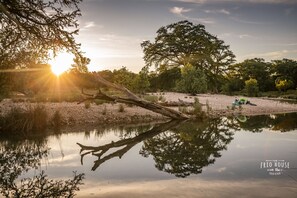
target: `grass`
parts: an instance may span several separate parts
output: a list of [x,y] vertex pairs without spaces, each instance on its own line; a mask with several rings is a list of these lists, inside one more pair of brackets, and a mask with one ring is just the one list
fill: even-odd
[[166,100],[166,98],[162,95],[159,96],[155,95],[144,95],[143,98],[144,100],[155,103],[162,102],[163,104]]
[[52,127],[55,129],[60,129],[64,123],[64,120],[60,112],[58,110],[54,113],[53,117],[52,117],[50,122]]
[[[191,107],[180,107],[177,109],[181,112],[185,114],[187,114],[195,116],[196,119],[205,119],[207,117],[206,112],[205,113],[202,109],[202,105],[199,101],[199,99],[195,97],[193,106]],[[206,104],[207,108],[207,112],[208,114],[211,110],[211,108],[208,103]]]
[[39,106],[33,107],[29,106],[28,108],[24,110],[19,108],[12,108],[9,113],[4,116],[0,116],[0,133],[3,135],[17,135],[26,136],[35,134],[40,133],[46,130],[47,126],[47,118],[48,116],[44,106],[43,106],[37,105]]

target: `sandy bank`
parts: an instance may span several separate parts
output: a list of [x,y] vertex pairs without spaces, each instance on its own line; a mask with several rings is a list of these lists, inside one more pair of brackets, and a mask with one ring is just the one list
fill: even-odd
[[[156,113],[137,107],[131,107],[124,105],[124,112],[119,112],[119,104],[106,104],[98,105],[92,104],[89,108],[85,108],[85,104],[80,104],[65,102],[59,103],[41,103],[46,109],[50,118],[57,111],[59,111],[64,119],[66,124],[70,125],[93,124],[124,124],[143,123],[166,120],[167,118]],[[226,115],[230,115],[234,113],[240,113],[244,115],[250,115],[273,114],[282,113],[297,112],[297,104],[291,104],[273,100],[260,98],[256,98],[244,97],[257,105],[258,106],[242,105],[242,110],[233,110],[226,108],[231,106],[235,98],[234,96],[206,94],[201,94],[196,96],[202,104],[208,103],[212,110],[212,115],[217,116]],[[31,105],[32,106],[37,105],[34,103],[13,103],[10,99],[6,99],[0,102],[0,114],[6,114],[11,108],[16,107],[26,108]],[[190,102],[194,102],[194,98],[185,94],[168,92],[166,93],[162,93],[162,96],[166,98],[166,101],[178,101],[179,99]],[[159,95],[161,94],[155,93],[152,95]],[[239,98],[242,96],[236,96]]]

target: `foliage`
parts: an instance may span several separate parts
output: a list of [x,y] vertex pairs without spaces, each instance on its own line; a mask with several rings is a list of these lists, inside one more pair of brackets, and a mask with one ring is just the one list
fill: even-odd
[[131,90],[133,90],[133,86],[134,86],[133,82],[135,78],[137,75],[134,73],[130,71],[125,67],[120,68],[122,69],[114,70],[113,73],[113,82],[117,83],[118,84],[122,85]]
[[223,83],[222,90],[223,93],[231,95],[232,94],[237,91],[239,91],[243,89],[244,88],[244,84],[243,80],[242,80],[237,77],[231,77],[226,79],[226,82]]
[[259,91],[258,84],[257,80],[252,78],[250,79],[245,81],[245,89],[247,93],[248,96],[257,96]]
[[48,156],[49,149],[46,144],[45,140],[37,141],[22,140],[17,142],[5,141],[1,142],[0,147],[0,192],[3,196],[8,197],[74,197],[76,191],[78,191],[84,177],[84,174],[78,174],[74,173],[73,179],[65,180],[52,180],[47,177],[43,171],[35,176],[31,178],[18,179],[20,176],[31,169],[36,170],[40,167],[40,163],[41,159]]
[[192,174],[198,174],[202,172],[202,168],[214,163],[216,159],[221,156],[221,151],[227,149],[227,145],[231,142],[233,134],[228,127],[223,127],[223,120],[217,119],[213,120],[209,120],[205,122],[189,122],[182,124],[178,127],[165,132],[160,133],[152,138],[145,140],[142,148],[140,152],[144,157],[152,156],[156,164],[155,163],[156,168],[179,177],[186,177]]
[[53,128],[58,130],[59,129],[60,129],[64,122],[63,116],[61,115],[60,111],[57,110],[57,112],[56,110],[52,118],[51,119],[51,125]]
[[0,131],[2,135],[17,136],[25,136],[25,137],[29,135],[44,132],[47,126],[47,113],[44,106],[36,106],[34,107],[28,107],[28,108],[24,110],[19,108],[13,108],[5,115],[0,117]]
[[44,1],[35,1],[31,0],[27,1],[19,0],[10,1],[4,0],[0,0],[0,4],[1,16],[0,20],[1,24],[0,37],[0,68],[30,67],[30,65],[46,61],[50,50],[55,54],[63,49],[65,49],[75,55],[79,59],[82,57],[79,44],[75,42],[74,35],[78,34],[78,22],[75,18],[81,15],[78,5],[82,0],[68,0],[58,1],[54,0]]
[[195,95],[198,93],[203,93],[207,91],[207,81],[206,76],[202,70],[196,68],[191,65],[187,65],[183,68],[182,69],[182,76],[181,80],[177,82],[177,90],[183,92],[189,93],[193,95]]
[[280,91],[286,91],[290,88],[293,88],[294,84],[293,81],[281,78],[277,78],[275,82],[276,89]]
[[125,110],[124,105],[123,104],[119,104],[118,108],[118,112],[124,112]]
[[144,67],[135,78],[133,82],[133,87],[134,91],[138,92],[139,93],[145,93],[148,89],[150,85],[149,79],[148,76],[148,72]]
[[204,26],[200,24],[196,25],[188,21],[181,21],[160,28],[157,32],[157,35],[154,42],[144,41],[141,45],[144,52],[144,59],[147,66],[155,65],[158,69],[161,66],[166,66],[167,68],[182,67],[189,65],[204,71],[208,79],[216,91],[219,85],[218,82],[219,77],[222,76],[229,65],[234,62],[235,57],[229,48],[229,46],[224,44],[224,42],[206,31]]
[[143,99],[148,101],[151,102],[157,103],[159,101],[159,97],[155,95],[145,95],[144,94]]
[[91,106],[91,102],[90,101],[86,101],[85,103],[84,101],[84,105],[85,109],[89,109]]
[[273,70],[275,73],[276,80],[278,78],[288,79],[287,80],[292,82],[293,83],[292,87],[296,87],[297,85],[297,61],[288,59],[284,59],[280,60],[276,60],[272,61],[273,69]]
[[102,115],[106,115],[107,113],[107,109],[106,105],[104,105],[102,113]]
[[252,59],[248,59],[240,63],[233,65],[231,71],[236,73],[239,77],[244,82],[252,78],[257,80],[260,92],[261,91],[268,91],[273,89],[274,88],[273,83],[273,81],[271,77],[271,64],[264,61],[264,59],[259,58],[256,58]]
[[181,69],[177,67],[172,68],[172,69],[165,67],[159,67],[165,69],[159,69],[157,70],[159,71],[150,73],[149,77],[150,85],[150,89],[153,91],[159,91],[157,90],[166,91],[172,91],[174,90],[176,86],[176,82],[180,80],[181,78]]
[[202,109],[202,104],[200,103],[198,98],[196,97],[195,96],[193,107],[193,114],[194,114],[196,118],[201,119],[205,118],[206,117],[205,113]]

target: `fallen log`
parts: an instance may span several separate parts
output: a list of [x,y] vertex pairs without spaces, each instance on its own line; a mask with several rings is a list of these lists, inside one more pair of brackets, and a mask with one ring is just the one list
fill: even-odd
[[159,102],[157,103],[163,106],[172,107],[179,107],[181,106],[185,107],[189,106],[193,106],[194,103],[192,102],[182,101],[184,100],[178,99],[178,101],[171,101]]
[[89,97],[82,101],[78,103],[80,103],[86,100],[88,100],[101,99],[106,101],[124,103],[126,104],[138,106],[143,108],[160,114],[175,120],[183,120],[191,118],[189,116],[182,113],[173,109],[163,106],[159,104],[147,101],[142,99],[123,86],[110,82],[103,78],[98,74],[95,79],[97,83],[106,87],[109,88],[113,89],[120,92],[122,94],[120,95],[109,95],[105,93],[104,93],[99,89],[98,93],[94,95],[87,94],[82,91],[83,94],[89,96]]

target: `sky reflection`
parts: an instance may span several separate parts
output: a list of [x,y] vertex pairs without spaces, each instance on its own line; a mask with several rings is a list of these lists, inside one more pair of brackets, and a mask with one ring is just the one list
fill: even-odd
[[[43,170],[51,178],[60,179],[68,178],[72,175],[72,171],[85,174],[84,184],[78,193],[79,197],[137,197],[241,197],[294,197],[297,193],[297,160],[296,156],[297,148],[297,130],[291,127],[285,126],[285,130],[275,130],[276,126],[281,127],[284,119],[280,114],[272,119],[266,117],[248,118],[247,122],[253,123],[242,123],[232,118],[199,123],[190,123],[180,125],[169,131],[160,131],[142,142],[137,142],[121,158],[115,157],[104,162],[95,171],[91,170],[98,157],[90,154],[84,156],[82,165],[81,161],[80,148],[76,143],[92,146],[101,146],[122,140],[139,136],[143,137],[147,130],[154,131],[150,126],[141,132],[130,130],[125,135],[125,130],[105,132],[99,135],[97,131],[90,131],[87,136],[85,132],[62,134],[58,136],[47,136],[46,145],[50,150],[40,161],[41,165],[37,170]],[[261,163],[269,160],[284,160],[289,163],[290,168],[286,168],[277,175],[270,175],[271,171],[266,168],[261,168]],[[207,158],[211,163],[202,163],[202,173],[196,172],[192,169],[201,165],[192,163],[199,163]],[[35,168],[22,175],[21,178],[30,177],[37,174]],[[187,170],[189,174],[182,175],[176,174],[176,170]],[[166,149],[166,144],[172,146],[175,141],[179,142],[176,147]],[[291,117],[283,114],[284,118],[296,119],[296,115],[291,113]],[[165,164],[169,169],[160,168],[160,162]],[[149,148],[158,150],[150,150],[144,155],[143,150]],[[166,158],[171,155],[173,160],[165,160],[159,157]],[[118,150],[113,149],[104,155],[108,155]],[[180,149],[186,149],[184,153],[178,153]],[[185,160],[182,155],[193,159]],[[258,120],[265,120],[266,125]],[[185,176],[185,178],[179,178],[175,176]],[[6,145],[3,140],[0,145]],[[194,161],[196,154],[199,158]],[[174,161],[180,158],[181,162]],[[216,149],[214,153],[211,149]],[[172,169],[177,167],[182,169]]]

